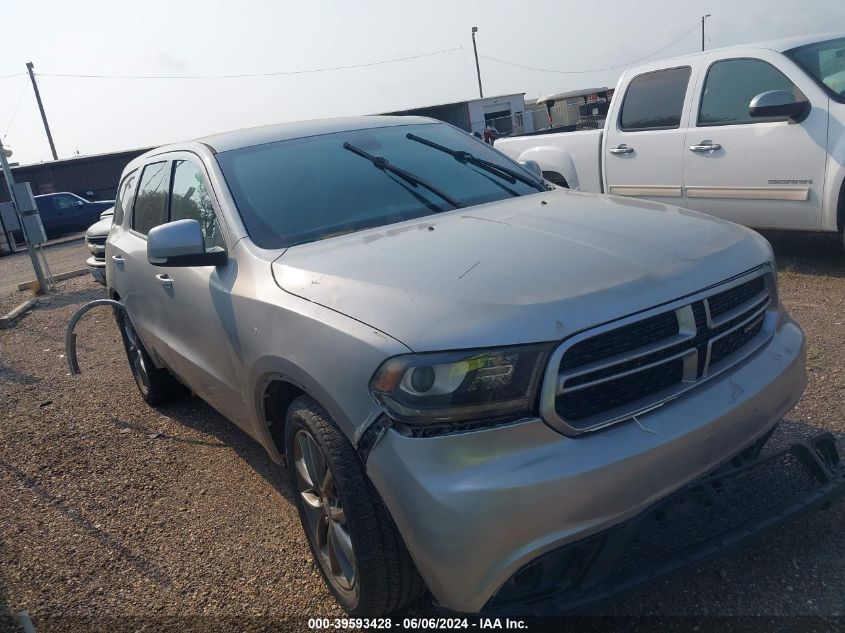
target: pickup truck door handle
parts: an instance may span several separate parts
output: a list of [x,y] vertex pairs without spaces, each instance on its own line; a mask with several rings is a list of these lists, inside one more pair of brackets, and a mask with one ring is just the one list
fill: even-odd
[[111,257],[112,259],[118,267],[122,269],[123,268],[125,263],[125,259],[122,256],[118,255],[112,255]]
[[165,273],[161,274],[156,274],[155,276],[157,280],[161,283],[162,287],[167,288],[171,288],[173,284],[173,280]]
[[630,154],[634,152],[633,148],[628,146],[625,144],[621,144],[616,147],[609,149],[610,153],[616,155],[626,154]]
[[690,151],[697,152],[708,152],[717,150],[721,149],[721,145],[717,143],[713,143],[706,141],[699,144],[694,144],[689,147]]

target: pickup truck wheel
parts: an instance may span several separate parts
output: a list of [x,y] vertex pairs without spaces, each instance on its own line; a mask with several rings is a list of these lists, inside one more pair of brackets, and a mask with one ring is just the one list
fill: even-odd
[[143,399],[151,406],[159,405],[172,400],[184,394],[186,389],[166,370],[157,368],[143,346],[130,320],[122,310],[116,313],[116,317],[132,374]]
[[544,179],[560,187],[568,189],[569,187],[568,183],[562,175],[557,172],[551,171],[543,171],[542,173]]
[[301,396],[292,402],[287,413],[285,429],[285,446],[290,484],[304,529],[315,560],[327,585],[340,605],[353,617],[380,617],[395,612],[423,593],[424,586],[401,538],[379,495],[367,477],[356,452],[325,411],[309,396]]

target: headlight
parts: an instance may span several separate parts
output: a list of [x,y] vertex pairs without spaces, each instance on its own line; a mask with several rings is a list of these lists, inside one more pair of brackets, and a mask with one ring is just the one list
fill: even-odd
[[388,360],[382,365],[371,380],[371,392],[394,419],[411,424],[437,423],[506,416],[529,415],[533,410],[540,378],[551,344],[481,350],[399,356]]

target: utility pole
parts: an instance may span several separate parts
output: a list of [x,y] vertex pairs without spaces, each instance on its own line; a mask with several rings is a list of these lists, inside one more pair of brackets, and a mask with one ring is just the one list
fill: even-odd
[[51,132],[48,123],[42,101],[40,94],[33,71],[34,65],[32,62],[27,62],[26,67],[30,77],[41,116],[54,160],[58,160],[57,154]]
[[2,139],[0,139],[0,162],[12,203],[18,216],[18,220],[26,242],[28,252],[36,277],[38,286],[36,290],[36,294],[41,294],[46,290],[47,286],[37,254],[27,235],[23,220],[20,214],[20,209],[15,192],[14,179],[9,165],[7,160],[6,151],[2,145]]
[[701,50],[704,51],[705,49],[705,20],[711,16],[711,14],[707,14],[701,17]]
[[479,92],[480,98],[483,98],[482,82],[481,79],[479,62],[476,41],[476,34],[478,30],[478,27],[474,26],[472,28],[472,37],[477,73]]

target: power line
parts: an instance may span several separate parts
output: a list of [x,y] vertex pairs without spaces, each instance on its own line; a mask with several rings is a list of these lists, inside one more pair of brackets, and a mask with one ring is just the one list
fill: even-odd
[[551,73],[566,74],[582,74],[600,72],[614,70],[629,66],[654,56],[664,51],[680,41],[699,27],[697,23],[682,35],[661,48],[649,54],[634,60],[615,66],[597,69],[585,70],[563,70],[545,69],[516,63],[486,55],[479,56],[503,64],[529,70]]
[[181,79],[197,80],[214,79],[223,79],[278,76],[304,74],[361,68],[405,61],[443,54],[464,49],[460,46],[451,48],[409,56],[359,64],[292,71],[279,71],[260,73],[227,74],[219,75],[118,75],[63,73],[36,73],[40,76],[49,77],[60,77],[106,79],[160,79],[164,80]]
[[4,140],[6,138],[14,122],[24,96],[27,90],[27,83],[28,82],[24,81],[23,88],[20,94],[15,107],[9,123],[3,136]]
[[17,73],[15,73],[4,75],[0,75],[0,79],[6,79],[13,78],[19,76],[25,75],[27,73],[21,72]]

